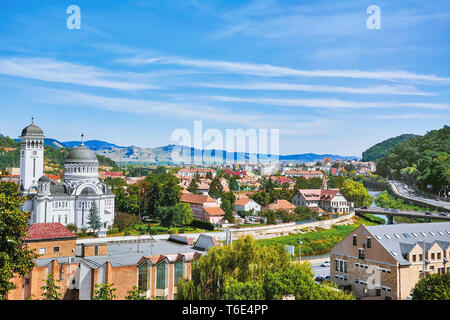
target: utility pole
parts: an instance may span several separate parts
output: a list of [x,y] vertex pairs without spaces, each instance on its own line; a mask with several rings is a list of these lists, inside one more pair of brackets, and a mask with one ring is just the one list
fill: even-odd
[[137,247],[137,252],[139,252],[140,242],[141,224],[141,186],[139,186],[138,197],[138,224],[139,222],[138,230]]
[[301,238],[301,233],[299,236],[299,263],[301,263],[301,247],[302,243]]

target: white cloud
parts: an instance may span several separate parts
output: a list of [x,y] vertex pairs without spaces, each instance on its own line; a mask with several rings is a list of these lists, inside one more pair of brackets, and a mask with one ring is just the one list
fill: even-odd
[[195,86],[211,88],[231,89],[244,90],[262,90],[285,91],[323,92],[334,93],[359,94],[381,94],[404,95],[411,95],[430,96],[435,94],[420,91],[412,86],[385,86],[387,85],[368,87],[357,88],[347,87],[316,85],[295,84],[289,83],[261,82],[250,82],[246,83],[194,83],[191,85]]
[[[98,87],[122,90],[131,90],[154,89],[159,87],[146,83],[138,83],[129,80],[134,77],[132,73],[105,71],[99,68],[72,63],[58,61],[54,59],[44,58],[0,58],[0,74],[18,77],[38,80],[50,82],[74,84],[85,86]],[[135,74],[136,77],[140,75]]]
[[146,58],[141,56],[127,59],[123,59],[120,61],[135,65],[156,64],[182,65],[181,66],[201,68],[231,73],[271,77],[319,77],[342,78],[368,79],[392,81],[402,80],[409,81],[428,81],[436,83],[450,83],[450,78],[441,77],[434,75],[429,75],[417,74],[401,70],[395,71],[364,71],[355,69],[351,70],[303,70],[286,67],[275,66],[268,64],[257,64],[241,62],[220,61],[216,60],[190,59],[178,57],[156,57]]

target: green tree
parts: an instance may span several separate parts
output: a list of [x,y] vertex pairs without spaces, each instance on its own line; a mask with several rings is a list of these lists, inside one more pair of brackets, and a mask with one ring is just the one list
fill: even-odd
[[162,206],[174,206],[180,202],[180,192],[181,188],[178,184],[178,181],[174,179],[170,179],[163,185],[161,195],[162,193],[160,204]]
[[0,182],[0,299],[4,299],[10,290],[17,288],[11,280],[15,275],[24,276],[32,270],[35,264],[33,259],[39,256],[32,251],[28,249],[23,245],[23,241],[27,236],[29,213],[23,212],[21,208],[25,200],[17,191],[17,187],[14,183],[4,182]]
[[344,181],[341,192],[347,200],[347,201],[354,202],[355,207],[361,207],[365,206],[369,207],[373,202],[373,198],[368,192],[362,183],[357,182],[349,179]]
[[222,184],[221,184],[219,179],[217,177],[213,179],[212,180],[210,184],[210,188],[208,193],[212,198],[217,199],[221,198],[223,196],[224,192],[224,190]]
[[89,226],[94,232],[99,230],[101,228],[102,224],[100,218],[98,207],[95,201],[93,201],[91,207],[89,211],[89,214],[87,218],[87,223]]
[[223,198],[220,206],[225,213],[225,219],[227,219],[229,223],[234,223],[235,220],[233,214],[233,206],[230,201],[230,200]]
[[412,296],[413,300],[450,300],[450,273],[446,272],[444,275],[438,274],[428,274],[425,278],[418,281],[412,292]]
[[114,217],[114,222],[113,224],[114,228],[118,228],[120,232],[124,231],[126,229],[132,227],[138,223],[138,219],[139,218],[134,215],[129,214],[121,212],[117,212]]
[[92,300],[113,300],[117,297],[115,293],[117,291],[116,288],[113,288],[113,284],[108,283],[104,283],[102,284],[96,284],[95,287],[94,294]]
[[[220,247],[214,247],[208,250],[208,254],[194,261],[192,265],[191,280],[184,280],[179,282],[177,298],[181,300],[220,300],[225,299],[229,300],[280,299],[286,294],[295,294],[297,299],[313,299],[318,297],[324,299],[336,299],[353,298],[334,288],[330,294],[329,290],[314,282],[314,273],[307,262],[299,266],[292,264],[287,253],[281,245],[273,246],[259,247],[251,236],[244,236],[230,244]],[[275,286],[270,288],[271,280],[275,281]]]
[[147,215],[151,218],[156,218],[157,214],[158,207],[160,204],[162,195],[161,194],[161,188],[159,182],[155,181],[151,181],[149,187],[147,194],[147,211],[146,209]]
[[45,300],[59,300],[62,296],[60,292],[59,293],[60,288],[56,283],[60,281],[55,280],[53,274],[49,274],[48,273],[47,278],[45,281],[46,285],[40,288],[44,291],[43,296]]
[[131,290],[127,291],[128,296],[126,296],[126,299],[129,300],[148,300],[146,296],[145,295],[145,291],[140,289],[136,286],[133,286]]
[[197,194],[201,194],[201,192],[199,190],[198,184],[198,180],[194,178],[195,179],[192,179],[187,189],[190,193]]
[[158,209],[158,216],[161,222],[161,226],[166,227],[172,227],[176,226],[189,225],[193,220],[193,214],[192,210],[189,205],[190,204],[180,202],[174,206],[160,206]]

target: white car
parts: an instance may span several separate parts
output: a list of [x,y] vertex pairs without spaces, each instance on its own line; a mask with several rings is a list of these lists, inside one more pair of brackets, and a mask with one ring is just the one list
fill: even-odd
[[330,261],[326,261],[324,262],[319,266],[324,267],[330,267]]

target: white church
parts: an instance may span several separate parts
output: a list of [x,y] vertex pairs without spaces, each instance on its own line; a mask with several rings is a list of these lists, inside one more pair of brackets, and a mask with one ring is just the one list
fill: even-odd
[[33,123],[22,130],[20,152],[20,178],[19,189],[24,196],[31,196],[31,200],[27,200],[24,206],[24,210],[32,212],[29,223],[59,222],[64,225],[73,224],[79,229],[84,228],[90,229],[87,223],[90,209],[93,203],[96,202],[103,229],[113,225],[114,217],[115,196],[107,185],[99,181],[98,174],[99,162],[94,152],[84,145],[83,140],[80,145],[72,149],[65,160],[64,181],[60,184],[54,184],[44,173],[44,137],[43,130]]

